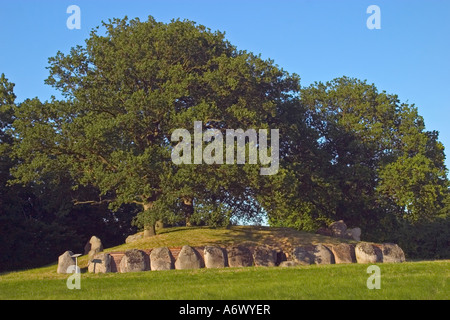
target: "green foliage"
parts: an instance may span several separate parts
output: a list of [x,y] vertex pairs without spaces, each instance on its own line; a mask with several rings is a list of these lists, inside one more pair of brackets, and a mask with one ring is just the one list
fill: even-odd
[[[67,56],[60,52],[49,60],[50,75],[45,82],[62,91],[67,100],[42,103],[36,100],[26,100],[17,110],[14,131],[20,142],[15,145],[14,155],[22,160],[13,172],[17,182],[25,183],[38,180],[46,173],[56,169],[69,172],[75,187],[93,185],[100,193],[92,199],[78,199],[80,203],[91,201],[110,204],[110,208],[117,209],[124,204],[134,203],[143,206],[143,214],[149,217],[136,220],[151,223],[162,218],[173,221],[173,210],[181,208],[178,202],[189,202],[198,210],[217,201],[224,203],[225,215],[249,215],[242,208],[253,196],[249,183],[257,179],[257,171],[237,166],[231,169],[229,165],[207,166],[176,166],[170,161],[171,133],[177,128],[192,128],[194,121],[203,121],[205,128],[266,128],[277,114],[277,108],[290,99],[290,92],[298,89],[298,79],[277,68],[272,61],[266,61],[250,53],[239,51],[227,41],[222,33],[214,32],[190,21],[175,20],[168,24],[158,23],[150,16],[147,22],[117,18],[103,25],[107,32],[102,36],[98,30],[93,30],[85,46],[74,47]],[[184,215],[179,209],[174,215]]]
[[440,216],[428,222],[426,221],[418,223],[412,224],[405,223],[396,230],[395,237],[396,242],[401,246],[408,258],[413,259],[450,259],[450,216]]
[[94,207],[87,205],[75,207],[72,202],[72,197],[89,194],[95,191],[91,187],[74,190],[72,182],[68,175],[53,168],[40,177],[40,183],[32,182],[26,185],[8,184],[9,180],[13,179],[9,171],[20,161],[11,157],[12,146],[16,137],[12,133],[12,124],[14,120],[15,98],[13,91],[14,86],[1,74],[0,82],[0,229],[0,271],[30,268],[54,262],[60,254],[69,249],[78,252],[83,252],[85,244],[94,233],[101,238],[105,246],[120,244],[128,234],[135,231],[130,225],[131,217],[136,214],[134,207],[123,208],[120,213],[114,214],[106,206]]
[[448,181],[446,175],[446,170],[443,164],[443,148],[441,143],[433,140],[433,148],[439,151],[440,160],[428,155],[426,151],[406,152],[394,161],[388,164],[380,170],[380,181],[379,192],[393,200],[395,204],[402,208],[402,218],[412,222],[424,219],[427,220],[433,219],[436,214],[444,207],[444,200],[448,193]]
[[[415,107],[404,103],[400,103],[397,96],[378,91],[375,86],[359,80],[342,77],[326,83],[317,83],[301,90],[299,112],[303,109],[303,117],[290,118],[292,130],[288,134],[292,154],[287,154],[285,167],[294,174],[287,187],[288,193],[283,195],[285,200],[290,203],[285,211],[271,216],[274,224],[312,229],[321,223],[342,219],[350,226],[360,226],[365,236],[374,240],[379,239],[394,231],[398,223],[415,223],[421,221],[432,221],[445,205],[444,201],[448,194],[448,183],[444,161],[445,157],[442,144],[437,140],[438,133],[425,131],[424,120],[419,116]],[[310,140],[300,138],[305,121],[312,132]]]

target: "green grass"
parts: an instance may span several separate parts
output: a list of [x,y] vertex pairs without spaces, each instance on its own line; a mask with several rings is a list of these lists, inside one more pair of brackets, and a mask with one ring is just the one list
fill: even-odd
[[250,245],[259,244],[269,244],[281,247],[288,245],[296,245],[316,243],[324,243],[337,244],[344,240],[306,232],[299,231],[289,228],[281,228],[257,226],[234,226],[229,228],[191,227],[190,228],[182,227],[166,228],[158,231],[156,236],[139,240],[129,244],[125,244],[114,248],[110,248],[110,251],[136,248],[145,249],[165,246],[172,247],[180,247],[184,245],[197,246],[202,246],[208,244],[213,244],[225,246],[238,243],[242,243]]
[[450,296],[449,283],[450,261],[428,261],[424,262],[410,262],[399,264],[379,264],[381,271],[381,288],[369,290],[365,284],[370,275],[366,273],[368,265],[357,264],[347,265],[306,266],[291,268],[268,268],[261,267],[186,270],[151,271],[135,273],[81,274],[81,290],[69,290],[66,286],[67,275],[56,274],[54,266],[22,272],[14,272],[0,276],[0,299],[153,299],[185,299],[189,300],[206,299],[233,299],[240,300],[253,299],[257,300],[272,299],[415,299],[449,300]]
[[[70,275],[56,274],[56,264],[49,266],[25,271],[11,272],[0,275],[0,300],[9,299],[138,299],[183,299],[190,300],[205,299],[256,300],[277,299],[417,299],[448,300],[450,296],[449,284],[450,268],[450,260],[436,261],[408,262],[400,264],[378,264],[381,270],[381,289],[369,290],[366,285],[369,276],[366,265],[361,264],[341,265],[301,266],[293,268],[268,268],[260,267],[184,270],[152,271],[123,274],[119,273],[101,274],[81,273],[81,290],[69,290],[65,284]],[[147,249],[163,246],[175,247],[187,244],[193,246],[202,246],[206,244],[216,244],[224,246],[238,243],[251,245],[264,243],[286,247],[293,245],[313,243],[335,243],[341,240],[283,228],[245,227],[234,227],[230,229],[196,228],[174,228],[161,230],[157,236],[105,250],[109,252],[114,251],[122,251],[133,248]],[[82,268],[87,265],[87,257],[80,257],[79,263]]]

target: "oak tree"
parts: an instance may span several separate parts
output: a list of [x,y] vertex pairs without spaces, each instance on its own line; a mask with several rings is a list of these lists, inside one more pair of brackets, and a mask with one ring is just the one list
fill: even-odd
[[278,109],[289,100],[298,87],[298,77],[281,70],[271,61],[238,49],[227,41],[223,33],[215,32],[193,22],[176,20],[166,24],[149,17],[147,21],[115,19],[103,24],[104,29],[97,28],[92,31],[84,46],[73,47],[67,55],[60,52],[49,60],[49,76],[46,83],[61,91],[64,99],[42,102],[37,99],[27,100],[17,108],[13,131],[19,141],[15,146],[14,154],[20,161],[13,171],[16,182],[25,183],[38,180],[47,172],[56,170],[68,172],[74,181],[74,188],[93,185],[98,191],[85,198],[73,199],[76,204],[105,203],[116,209],[125,204],[138,204],[143,210],[138,220],[147,227],[147,234],[153,235],[155,221],[162,218],[173,219],[184,214],[187,224],[194,211],[204,211],[209,208],[228,217],[235,216],[253,217],[262,211],[255,199],[255,188],[259,183],[259,167],[252,165],[175,165],[171,160],[171,133],[178,128],[192,128],[194,121],[201,121],[207,129],[269,128],[277,116]]

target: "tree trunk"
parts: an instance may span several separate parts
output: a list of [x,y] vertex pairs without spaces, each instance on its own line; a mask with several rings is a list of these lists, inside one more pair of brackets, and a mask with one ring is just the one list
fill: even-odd
[[144,227],[144,235],[143,233],[144,238],[146,238],[151,237],[156,235],[155,225],[151,224]]
[[161,230],[165,228],[165,224],[164,224],[163,220],[157,220],[155,224],[155,229],[156,231]]
[[192,225],[190,221],[190,219],[194,212],[193,203],[192,198],[183,198],[183,202],[184,208],[185,217],[186,227],[191,227]]
[[[151,237],[156,235],[155,223],[153,222],[144,226],[144,232],[143,236],[144,238]],[[143,205],[144,211],[151,209],[153,205],[153,202],[149,202]]]

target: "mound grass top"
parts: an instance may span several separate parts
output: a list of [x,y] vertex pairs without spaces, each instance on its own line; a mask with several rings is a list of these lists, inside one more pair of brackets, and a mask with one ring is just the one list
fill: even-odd
[[354,241],[330,237],[307,232],[298,231],[291,228],[284,228],[257,226],[235,226],[228,228],[196,227],[181,227],[165,228],[158,231],[156,236],[140,239],[130,243],[111,248],[104,250],[108,252],[135,249],[148,249],[160,247],[180,247],[184,245],[188,245],[194,247],[201,247],[207,245],[227,246],[238,245],[248,246],[265,245],[287,249],[296,246],[324,243],[325,244],[338,244],[342,242],[350,243]]

